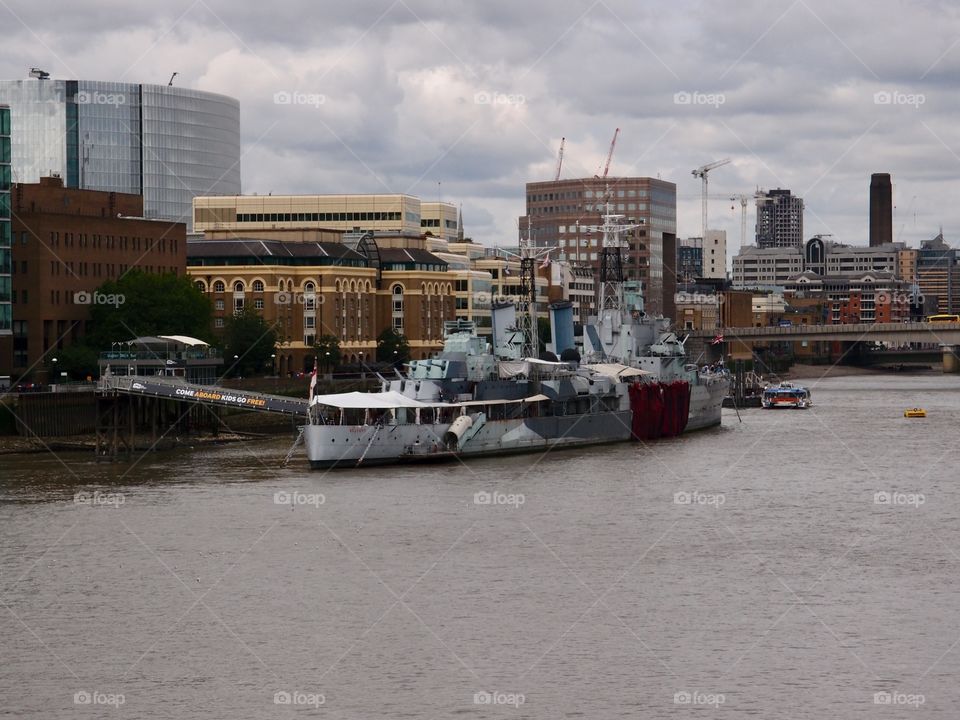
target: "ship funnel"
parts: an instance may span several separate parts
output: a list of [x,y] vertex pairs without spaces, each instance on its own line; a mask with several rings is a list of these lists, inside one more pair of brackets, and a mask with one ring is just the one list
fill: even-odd
[[567,300],[549,305],[549,311],[552,342],[546,348],[559,357],[565,350],[575,348],[574,337],[573,304]]

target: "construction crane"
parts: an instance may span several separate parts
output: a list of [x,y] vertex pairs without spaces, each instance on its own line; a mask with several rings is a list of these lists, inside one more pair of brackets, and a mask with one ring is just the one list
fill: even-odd
[[702,233],[701,237],[705,238],[708,221],[708,173],[712,170],[730,163],[732,161],[728,158],[710,163],[693,170],[692,175],[702,180],[701,198],[702,204]]
[[616,128],[613,138],[611,142],[608,154],[602,175],[596,177],[606,178],[608,174],[615,146],[620,129]]
[[559,149],[554,180],[555,181],[560,179],[562,165],[564,153],[565,141],[565,136],[561,141]]
[[738,195],[733,195],[729,198],[731,202],[735,202],[739,201],[741,208],[741,228],[740,247],[743,248],[746,243],[746,234],[747,208],[748,202],[754,197],[742,194],[736,194]]

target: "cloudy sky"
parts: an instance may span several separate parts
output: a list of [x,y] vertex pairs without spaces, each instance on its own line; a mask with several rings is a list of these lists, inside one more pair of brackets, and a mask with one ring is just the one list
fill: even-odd
[[[678,235],[699,235],[699,181],[690,175],[694,167],[725,157],[733,162],[711,174],[710,225],[726,229],[734,251],[740,238],[740,210],[725,197],[771,187],[788,187],[806,199],[805,234],[832,233],[837,240],[864,245],[868,237],[867,198],[870,172],[891,172],[894,180],[894,237],[915,245],[942,227],[952,245],[960,232],[960,203],[955,202],[960,163],[960,94],[960,8],[947,2],[780,0],[725,2],[632,2],[621,0],[485,0],[369,0],[254,3],[208,0],[137,3],[103,0],[75,4],[0,0],[0,78],[25,78],[30,66],[41,66],[57,78],[164,83],[177,70],[179,85],[232,95],[242,102],[244,193],[405,192],[462,203],[468,234],[487,244],[508,244],[516,239],[516,219],[524,210],[524,182],[552,178],[561,136],[567,138],[563,177],[594,175],[602,166],[614,128],[621,127],[610,175],[656,175],[678,184]],[[755,223],[752,202],[748,212],[748,243]]]

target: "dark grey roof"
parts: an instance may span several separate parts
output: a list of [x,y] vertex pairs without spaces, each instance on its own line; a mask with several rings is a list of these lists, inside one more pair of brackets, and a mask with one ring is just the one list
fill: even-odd
[[286,241],[250,238],[243,237],[226,240],[195,240],[187,242],[187,259],[194,257],[327,257],[352,260],[364,260],[363,256],[340,243],[307,241]]
[[380,248],[379,252],[381,263],[405,263],[432,264],[447,265],[447,262],[425,250],[419,249],[391,248]]

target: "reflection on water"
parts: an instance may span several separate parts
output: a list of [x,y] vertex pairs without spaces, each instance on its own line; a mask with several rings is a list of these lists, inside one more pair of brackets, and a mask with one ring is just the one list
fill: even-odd
[[[647,445],[630,444],[437,466],[309,472],[302,457],[280,467],[292,438],[153,454],[131,465],[98,463],[85,454],[8,456],[0,460],[1,706],[13,717],[270,717],[298,708],[340,718],[395,716],[432,718],[467,712],[478,717],[703,717],[706,711],[772,717],[894,717],[920,711],[952,716],[957,700],[960,552],[960,494],[955,451],[960,415],[960,378],[927,375],[910,377],[859,376],[813,384],[813,410],[727,412],[723,428]],[[903,419],[902,411],[916,405],[928,409],[924,420]]]

